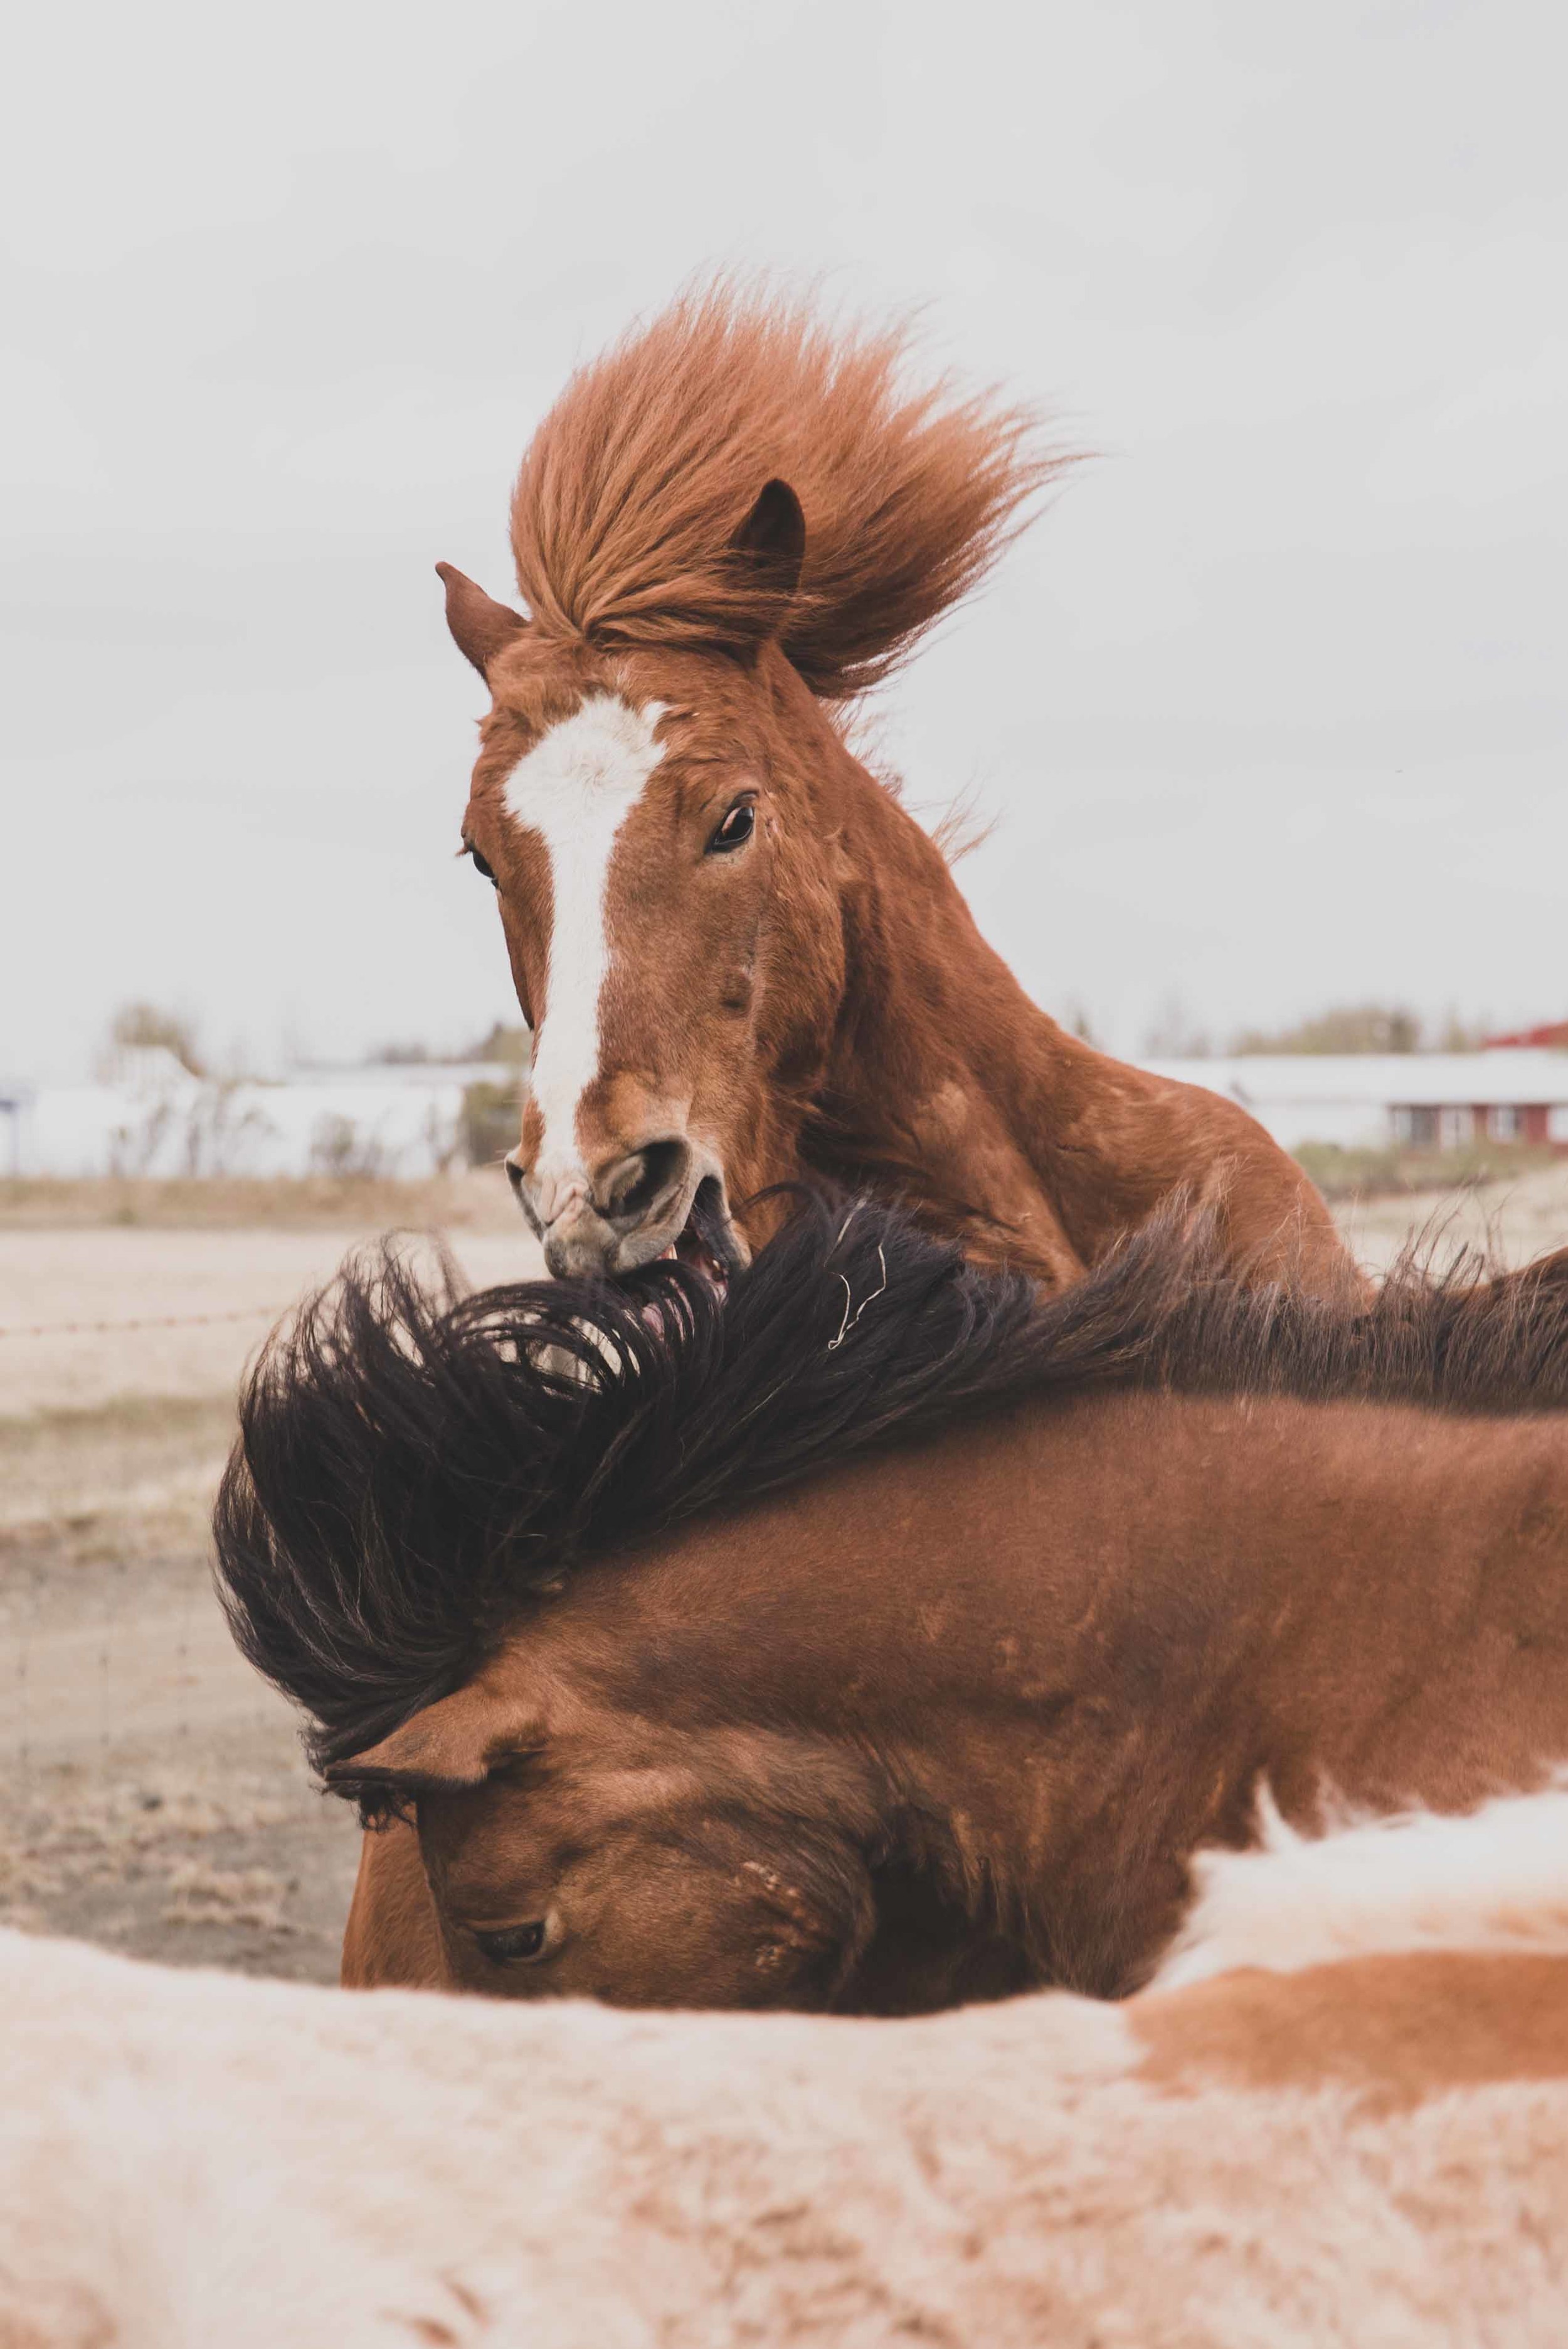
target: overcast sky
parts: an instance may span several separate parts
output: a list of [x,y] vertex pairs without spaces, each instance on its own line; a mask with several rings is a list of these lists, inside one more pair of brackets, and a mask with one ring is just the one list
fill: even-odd
[[1367,994],[1513,1019],[1568,1015],[1568,690],[1563,666],[1568,514],[1568,23],[1560,5],[1264,0],[857,5],[857,0],[600,0],[600,5],[171,6],[31,9],[8,34],[0,139],[10,251],[0,279],[5,777],[0,896],[0,1074],[83,1068],[115,1003],[135,994],[183,1007],[219,1053],[471,1039],[511,1004],[490,893],[452,857],[480,693],[445,636],[432,563],[448,557],[506,595],[505,492],[528,433],[571,367],[713,261],[822,275],[835,301],[872,313],[920,302],[937,357],[1048,405],[1100,456],[887,698],[884,737],[921,804],[973,788],[998,829],[960,873],[985,928],[1047,1008],[1081,1005],[1116,1048],[1137,1049],[1171,994],[1217,1033]]

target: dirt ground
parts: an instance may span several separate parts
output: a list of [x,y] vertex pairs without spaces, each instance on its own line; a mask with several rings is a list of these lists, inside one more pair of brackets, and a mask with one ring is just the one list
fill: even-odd
[[[392,1227],[440,1227],[472,1281],[534,1277],[540,1259],[499,1178],[484,1173],[408,1195],[386,1186],[324,1187],[0,1186],[0,1753],[12,1795],[0,1819],[0,1920],[80,1937],[138,1954],[277,1975],[332,1980],[359,1840],[352,1815],[312,1788],[289,1709],[243,1666],[231,1645],[209,1581],[208,1510],[230,1437],[233,1393],[246,1359],[282,1309],[329,1275],[346,1251]],[[1349,1207],[1342,1217],[1365,1261],[1384,1266],[1415,1231],[1436,1236],[1439,1248],[1482,1243],[1511,1263],[1568,1241],[1568,1164],[1491,1192],[1385,1200]]]
[[1335,1212],[1360,1259],[1375,1271],[1384,1269],[1412,1239],[1441,1264],[1457,1249],[1474,1250],[1500,1264],[1516,1265],[1568,1244],[1568,1159],[1511,1182],[1479,1185],[1460,1192],[1404,1195],[1343,1203]]
[[11,1794],[0,1820],[0,1920],[85,1938],[138,1955],[315,1980],[332,1980],[359,1840],[352,1815],[313,1789],[290,1709],[242,1663],[210,1586],[208,1514],[232,1433],[233,1395],[246,1360],[280,1312],[386,1228],[438,1226],[473,1282],[536,1277],[543,1267],[500,1179],[480,1174],[409,1195],[367,1185],[334,1199],[318,1186],[174,1199],[127,1186],[38,1186],[0,1195],[0,1759]]

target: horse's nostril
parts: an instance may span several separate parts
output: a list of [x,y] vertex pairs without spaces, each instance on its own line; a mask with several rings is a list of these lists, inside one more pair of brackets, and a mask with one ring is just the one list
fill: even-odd
[[609,1212],[618,1220],[639,1221],[684,1180],[688,1155],[686,1143],[675,1139],[654,1142],[624,1162],[610,1186]]

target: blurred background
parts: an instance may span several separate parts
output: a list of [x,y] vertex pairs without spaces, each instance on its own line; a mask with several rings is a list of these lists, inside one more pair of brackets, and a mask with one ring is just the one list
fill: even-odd
[[1194,1071],[1255,1106],[1330,1189],[1375,1259],[1467,1182],[1455,1226],[1517,1256],[1568,1232],[1568,694],[1562,660],[1568,516],[1568,155],[1560,121],[1568,30],[1550,0],[1322,0],[1311,9],[1184,0],[945,6],[861,0],[370,8],[284,0],[264,11],[88,3],[15,26],[0,98],[4,813],[0,855],[0,1678],[20,1798],[0,1838],[0,1912],[173,1955],[330,1973],[353,1836],[304,1786],[288,1723],[232,1661],[205,1587],[205,1516],[241,1364],[273,1317],[356,1237],[392,1223],[443,1225],[477,1279],[531,1268],[493,1164],[514,1113],[520,1037],[490,895],[454,856],[480,693],[446,636],[433,563],[449,558],[507,597],[506,492],[526,438],[571,368],[704,268],[769,269],[852,315],[918,309],[932,363],[1040,404],[1087,461],[995,578],[883,697],[880,744],[921,811],[965,798],[994,829],[958,871],[984,928],[1041,1003],[1113,1050]]
[[1568,1013],[1561,921],[1568,846],[1563,632],[1568,509],[1568,156],[1560,110],[1568,26],[1550,0],[1329,0],[1308,10],[1200,0],[1063,0],[1037,8],[804,0],[367,7],[286,0],[263,11],[88,5],[29,12],[9,44],[0,140],[9,244],[3,282],[6,812],[0,1067],[19,1077],[81,1066],[121,999],[168,1001],[195,1019],[213,1057],[342,1056],[398,1040],[466,1046],[511,1007],[497,930],[468,873],[452,866],[477,687],[446,640],[432,563],[449,558],[506,596],[505,497],[523,442],[571,367],[710,263],[780,269],[854,311],[922,307],[935,358],[1047,406],[1098,459],[886,701],[884,735],[917,802],[973,790],[999,825],[963,876],[985,929],[1043,1003],[1081,1009],[1111,1049],[1284,1025],[1336,997],[1510,1029]]

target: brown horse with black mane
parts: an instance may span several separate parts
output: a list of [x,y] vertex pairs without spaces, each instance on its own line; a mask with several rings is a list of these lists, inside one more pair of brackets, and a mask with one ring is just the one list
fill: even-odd
[[1211,1227],[1152,1226],[1060,1296],[976,1268],[883,1209],[804,1211],[732,1281],[727,1300],[680,1264],[650,1266],[619,1289],[565,1282],[432,1299],[397,1267],[349,1278],[264,1356],[248,1393],[216,1526],[229,1612],[246,1654],[306,1710],[328,1782],[395,1825],[369,1841],[346,1956],[346,1980],[440,1982],[512,1994],[591,1992],[617,2002],[911,2011],[1047,1982],[1116,1996],[1144,1982],[1183,1920],[1195,1850],[1252,1842],[1265,1793],[1288,1821],[1313,1824],[1329,1794],[1355,1806],[1463,1810],[1568,1758],[1568,1254],[1491,1286],[1399,1275],[1359,1310],[1234,1281]]
[[492,693],[463,829],[464,846],[496,888],[519,999],[536,1047],[511,1177],[554,1274],[624,1273],[675,1250],[721,1278],[770,1226],[758,1194],[809,1171],[899,1200],[931,1229],[1056,1287],[1074,1279],[1178,1188],[1211,1194],[1228,1263],[1330,1294],[1355,1278],[1322,1200],[1270,1137],[1234,1102],[1116,1063],[1038,1011],[979,935],[938,846],[848,748],[841,718],[986,571],[1066,459],[1040,449],[1022,411],[901,387],[902,337],[832,336],[802,313],[718,289],[682,303],[573,380],[527,451],[512,502],[512,541],[526,619],[444,564],[451,632]]

